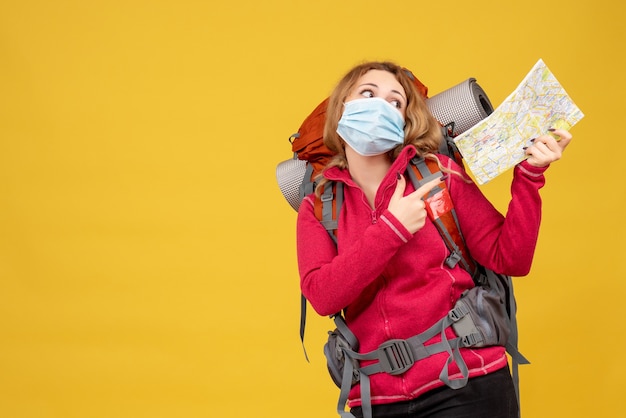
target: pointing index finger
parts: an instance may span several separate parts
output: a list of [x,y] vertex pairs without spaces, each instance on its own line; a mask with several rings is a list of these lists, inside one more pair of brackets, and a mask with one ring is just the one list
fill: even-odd
[[442,182],[442,178],[441,174],[438,174],[438,175],[421,186],[416,190],[412,193],[422,198],[425,196],[440,183]]

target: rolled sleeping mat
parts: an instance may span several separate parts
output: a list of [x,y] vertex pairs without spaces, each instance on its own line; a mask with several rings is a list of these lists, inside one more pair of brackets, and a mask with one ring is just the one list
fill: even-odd
[[295,155],[294,158],[284,161],[278,164],[276,170],[276,176],[280,190],[285,198],[294,210],[298,211],[301,202],[300,191],[300,187],[305,175],[307,162],[303,160],[299,160]]
[[[454,123],[452,136],[456,136],[472,127],[493,112],[492,106],[486,94],[473,77],[462,82],[426,100],[426,104],[435,118],[444,126]],[[301,202],[300,187],[305,176],[307,162],[299,159],[295,155],[293,158],[279,163],[276,169],[276,176],[280,190],[285,198],[294,210],[298,211]]]
[[479,86],[474,78],[470,78],[426,100],[427,106],[433,115],[441,124],[445,126],[453,123],[452,137],[466,131],[485,118],[493,112],[493,108],[484,90]]

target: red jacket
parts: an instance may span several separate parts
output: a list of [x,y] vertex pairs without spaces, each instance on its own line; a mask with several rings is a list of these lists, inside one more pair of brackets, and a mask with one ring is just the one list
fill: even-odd
[[[425,226],[413,235],[386,209],[395,188],[398,173],[404,173],[416,150],[408,145],[393,163],[377,192],[374,211],[369,205],[363,192],[351,178],[349,172],[335,167],[325,171],[328,179],[344,182],[344,201],[339,219],[337,246],[315,216],[313,206],[314,194],[305,198],[299,210],[297,225],[297,251],[302,293],[320,315],[331,315],[345,308],[346,322],[360,342],[360,353],[376,349],[384,341],[397,338],[405,339],[422,332],[448,313],[463,292],[474,286],[471,276],[458,265],[451,270],[443,263],[449,253],[435,226],[427,219]],[[474,259],[494,271],[514,276],[526,276],[531,266],[541,218],[541,201],[538,190],[544,185],[544,168],[536,168],[524,162],[515,167],[511,189],[512,195],[506,218],[497,211],[473,182],[467,183],[459,176],[451,173],[446,180],[467,245]],[[397,376],[380,373],[371,376],[372,404],[389,403],[413,399],[427,391],[443,385],[439,377],[447,356],[445,352],[419,361],[404,374]],[[504,347],[461,349],[472,377],[489,373],[507,366]],[[349,407],[360,405],[359,384],[350,393]],[[443,165],[455,171],[464,171],[446,156],[439,156]],[[460,377],[454,363],[450,368],[450,378]],[[415,190],[408,180],[405,195]],[[448,328],[449,338],[455,338],[452,330]],[[441,340],[438,335],[432,342]]]

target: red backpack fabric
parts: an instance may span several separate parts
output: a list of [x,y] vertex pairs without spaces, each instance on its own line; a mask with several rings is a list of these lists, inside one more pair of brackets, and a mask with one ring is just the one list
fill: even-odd
[[326,111],[329,98],[326,98],[309,114],[300,127],[297,133],[292,136],[292,151],[297,155],[298,159],[306,161],[313,166],[313,176],[319,174],[333,155],[332,151],[327,148],[323,142],[323,134],[326,117]]

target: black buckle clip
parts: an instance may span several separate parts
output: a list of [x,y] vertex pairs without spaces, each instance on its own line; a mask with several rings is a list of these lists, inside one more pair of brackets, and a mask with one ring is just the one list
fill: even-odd
[[407,370],[415,363],[411,349],[406,340],[398,339],[393,339],[383,343],[378,347],[379,354],[378,354],[380,366],[383,371],[391,375],[403,374]]

